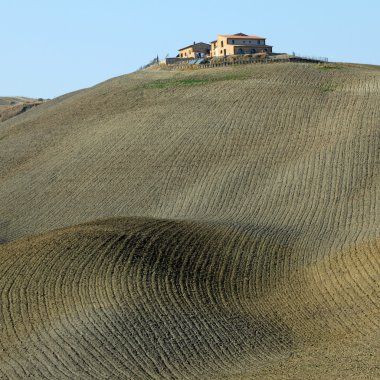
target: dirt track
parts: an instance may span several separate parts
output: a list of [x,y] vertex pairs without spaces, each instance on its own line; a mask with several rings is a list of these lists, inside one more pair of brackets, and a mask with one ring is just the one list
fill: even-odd
[[380,377],[379,302],[380,247],[379,170],[380,71],[378,67],[343,65],[329,70],[299,63],[212,69],[196,72],[145,71],[114,79],[84,91],[59,98],[0,125],[0,239],[9,242],[0,246],[0,378],[71,378],[285,379],[375,379]]

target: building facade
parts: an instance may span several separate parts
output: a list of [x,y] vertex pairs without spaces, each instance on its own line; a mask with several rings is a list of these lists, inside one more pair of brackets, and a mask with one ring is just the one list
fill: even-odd
[[254,36],[249,36],[243,33],[239,33],[234,35],[218,35],[217,40],[211,42],[211,46],[210,57],[219,57],[233,55],[249,54],[264,53],[272,53],[272,46],[266,45],[266,38],[262,37]]
[[179,53],[178,57],[181,58],[200,58],[205,57],[210,55],[210,53],[211,45],[206,43],[201,42],[197,43],[194,42],[193,44],[185,47],[181,49],[179,49]]

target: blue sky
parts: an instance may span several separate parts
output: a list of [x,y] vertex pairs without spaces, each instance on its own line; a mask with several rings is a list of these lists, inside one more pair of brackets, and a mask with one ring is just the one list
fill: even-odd
[[1,13],[0,30],[1,41],[0,80],[0,96],[23,96],[52,98],[68,92],[93,85],[109,78],[131,72],[158,55],[162,57],[177,54],[176,50],[195,41],[208,42],[216,38],[216,34],[231,34],[240,32],[267,37],[267,43],[274,46],[276,52],[295,52],[303,55],[328,57],[332,61],[337,61],[380,64],[380,1],[327,0],[299,1],[292,0],[230,1],[197,0],[185,1],[79,0],[31,0],[5,1],[0,6]]

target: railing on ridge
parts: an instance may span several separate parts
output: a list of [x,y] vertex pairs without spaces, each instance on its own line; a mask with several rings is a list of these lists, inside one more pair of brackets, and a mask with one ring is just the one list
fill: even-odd
[[219,61],[213,62],[211,61],[207,63],[199,64],[192,64],[184,63],[168,65],[168,67],[175,69],[185,70],[192,69],[200,69],[216,67],[229,66],[239,65],[254,64],[265,64],[285,62],[311,63],[327,63],[329,58],[321,57],[318,58],[314,57],[290,56],[286,58],[270,59],[266,58],[260,60],[256,58],[245,58],[232,60],[224,59]]

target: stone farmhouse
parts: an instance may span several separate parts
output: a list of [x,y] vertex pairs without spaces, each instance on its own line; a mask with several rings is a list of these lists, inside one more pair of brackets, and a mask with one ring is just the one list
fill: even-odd
[[210,54],[211,45],[206,43],[201,42],[197,43],[194,42],[193,44],[185,47],[181,49],[179,49],[179,57],[182,58],[201,58],[207,56],[211,55]]
[[250,36],[242,33],[238,33],[233,35],[218,35],[217,40],[212,41],[211,44],[205,43],[204,42],[194,43],[179,50],[178,58],[187,59],[192,58],[215,57],[246,54],[253,54],[265,52],[266,53],[272,53],[272,46],[266,44],[266,37]]

